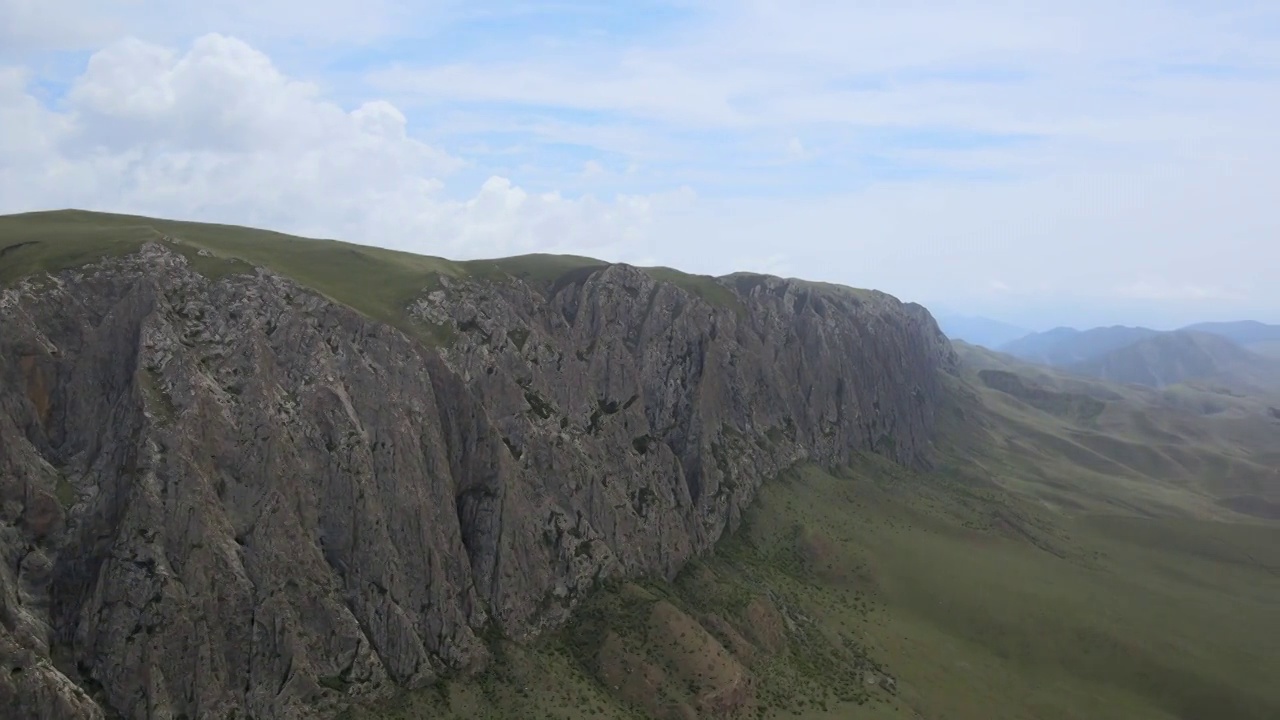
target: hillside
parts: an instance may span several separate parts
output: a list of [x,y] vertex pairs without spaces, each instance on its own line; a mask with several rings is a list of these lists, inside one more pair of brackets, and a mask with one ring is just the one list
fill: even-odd
[[1237,322],[1218,322],[1202,323],[1186,327],[1182,330],[1210,333],[1226,338],[1253,352],[1271,357],[1280,357],[1280,325],[1272,325],[1254,321],[1239,321]]
[[1280,391],[1280,362],[1251,352],[1223,337],[1205,332],[1176,331],[1152,336],[1090,360],[1066,366],[1070,371],[1116,383],[1145,385],[1158,388],[1182,383],[1195,382],[1248,392],[1263,393]]
[[1275,718],[1280,711],[1272,640],[1280,594],[1280,408],[1266,398],[1183,386],[1160,389],[1108,384],[945,339],[926,309],[871,291],[743,273],[716,278],[553,255],[462,263],[248,229],[79,212],[0,217],[0,656],[0,708],[15,718],[132,718],[705,717],[756,718]]
[[1054,366],[1064,366],[1093,360],[1113,351],[1158,334],[1155,330],[1139,327],[1112,326],[1095,328],[1083,331],[1064,327],[1020,338],[995,349],[1022,359]]
[[1271,325],[1255,321],[1239,321],[1235,322],[1208,322],[1191,325],[1181,329],[1188,331],[1207,333],[1220,336],[1242,345],[1249,345],[1259,343],[1280,341],[1280,325]]
[[1068,370],[1076,374],[1119,383],[1164,387],[1188,382],[1206,384],[1233,391],[1274,393],[1280,391],[1280,363],[1276,362],[1275,347],[1280,345],[1272,339],[1274,327],[1254,322],[1207,323],[1181,330],[1164,332],[1145,328],[1117,326],[1080,331],[1068,327],[1028,336],[1002,346],[999,350],[1022,360]]
[[698,697],[737,697],[747,710],[739,717],[798,718],[1128,719],[1202,717],[1271,718],[1280,706],[1271,678],[1280,668],[1269,646],[1280,596],[1280,479],[1275,470],[1280,419],[1254,400],[1237,398],[1230,407],[1200,408],[1192,395],[1085,380],[961,343],[961,377],[951,387],[935,471],[912,471],[868,456],[834,471],[803,465],[764,485],[737,533],[668,583],[636,583],[603,588],[568,629],[532,646],[506,646],[502,662],[479,685],[460,682],[352,713],[359,720],[428,717],[694,717],[679,710]]
[[1256,503],[1261,508],[1280,501],[1280,474],[1276,470],[1280,418],[1274,398],[1225,393],[1213,389],[1182,385],[1160,389],[1138,385],[1119,385],[1029,363],[980,348],[962,345],[956,347],[967,377],[984,399],[983,405],[998,417],[991,422],[1009,437],[1005,444],[1042,460],[1059,454],[1063,467],[1038,466],[1035,475],[1070,477],[1070,482],[1053,481],[1050,489],[1032,484],[1035,494],[1053,504],[1097,512],[1141,508],[1144,514],[1232,519],[1220,509]]

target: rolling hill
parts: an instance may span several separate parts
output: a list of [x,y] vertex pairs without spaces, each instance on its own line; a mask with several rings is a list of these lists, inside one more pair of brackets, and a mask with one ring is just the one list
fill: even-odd
[[1254,321],[1239,321],[1235,322],[1210,322],[1195,324],[1182,328],[1182,330],[1214,334],[1226,338],[1242,345],[1248,345],[1258,343],[1280,341],[1280,325],[1272,325]]
[[1070,371],[1117,383],[1146,385],[1159,388],[1182,383],[1195,382],[1248,392],[1274,392],[1280,390],[1280,362],[1251,352],[1224,337],[1206,332],[1179,331],[1154,335],[1087,361],[1068,365]]
[[1054,366],[1063,366],[1090,361],[1136,342],[1157,335],[1159,331],[1138,327],[1114,326],[1095,328],[1082,331],[1071,328],[1062,327],[1018,339],[995,349],[1019,358]]
[[1237,322],[1218,322],[1204,323],[1188,326],[1184,330],[1209,333],[1221,336],[1239,344],[1252,352],[1272,357],[1280,357],[1280,325],[1267,324],[1254,321],[1241,321]]
[[1280,391],[1280,360],[1271,354],[1275,327],[1253,322],[1208,323],[1177,331],[1157,331],[1146,328],[1118,326],[1079,331],[1067,327],[1022,338],[1001,347],[1000,351],[1024,360],[1064,369],[1082,375],[1124,384],[1137,384],[1159,387],[1184,383],[1202,383],[1229,390],[1272,392]]

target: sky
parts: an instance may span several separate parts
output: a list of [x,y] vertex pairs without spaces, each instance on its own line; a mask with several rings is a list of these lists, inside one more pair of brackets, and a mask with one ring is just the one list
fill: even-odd
[[1280,4],[1272,0],[788,0],[659,0],[630,2],[446,0],[0,0],[0,213],[71,207],[243,224],[460,259],[557,251],[716,275],[745,270],[877,288],[945,314],[983,315],[1031,328],[1124,323],[1168,328],[1193,321],[1250,318],[1280,323]]

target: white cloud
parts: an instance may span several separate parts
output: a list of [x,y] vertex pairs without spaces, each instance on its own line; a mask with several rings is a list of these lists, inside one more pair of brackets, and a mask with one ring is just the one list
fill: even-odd
[[0,212],[70,206],[243,223],[456,256],[488,256],[559,248],[577,251],[624,249],[640,235],[655,209],[682,196],[621,196],[612,200],[529,193],[502,177],[491,177],[470,200],[445,197],[443,180],[464,162],[407,134],[405,114],[388,102],[374,99],[349,112],[323,98],[316,86],[285,77],[267,56],[235,38],[212,34],[196,39],[185,53],[127,38],[95,54],[68,94],[66,110],[51,111],[27,92],[25,75],[14,69],[0,70],[0,119],[7,131],[0,137]]
[[[25,67],[0,72],[0,208],[75,205],[232,221],[454,255],[566,250],[716,272],[777,267],[796,275],[885,289],[901,296],[961,308],[1197,303],[1280,319],[1270,276],[1280,264],[1280,212],[1271,196],[1280,179],[1280,136],[1271,128],[1280,109],[1280,5],[1270,0],[1225,3],[1112,0],[997,2],[938,0],[868,3],[822,0],[676,3],[692,16],[658,30],[615,31],[583,40],[599,7],[579,4],[377,0],[233,0],[227,3],[72,0],[0,0],[0,65],[16,58]],[[36,49],[104,47],[66,95],[50,104]],[[457,17],[518,12],[568,20],[527,34],[505,21],[442,33]],[[546,189],[647,193],[688,184],[699,191],[575,198]],[[1211,300],[1223,287],[1245,299]]]
[[1265,156],[1249,162],[1208,157],[1167,168],[1110,163],[1041,178],[958,184],[941,180],[879,183],[861,190],[808,198],[705,199],[687,213],[660,218],[653,231],[673,248],[681,248],[689,266],[701,272],[724,273],[737,269],[742,259],[762,256],[779,247],[786,248],[792,272],[804,277],[886,290],[909,300],[981,309],[1033,306],[1071,313],[1074,305],[1157,299],[1118,292],[1139,277],[1158,288],[1199,288],[1201,301],[1210,301],[1209,288],[1228,288],[1239,297],[1221,296],[1241,314],[1276,318],[1276,294],[1266,292],[1280,263],[1280,220],[1268,199],[1277,175]]
[[[1134,112],[1149,114],[1154,102],[1184,110],[1201,105],[1178,94],[1187,84],[1160,88],[1146,85],[1164,64],[1225,63],[1274,68],[1280,57],[1278,44],[1258,38],[1250,25],[1254,16],[1275,22],[1276,8],[1258,0],[1234,6],[1192,3],[1173,6],[1153,0],[1083,0],[1065,11],[1060,3],[1037,0],[1014,4],[968,0],[957,2],[851,3],[838,1],[719,3],[703,34],[677,36],[684,42],[627,45],[590,53],[498,61],[461,61],[417,67],[407,61],[371,74],[377,86],[406,97],[516,103],[613,112],[685,126],[736,128],[809,123],[926,124],[996,132],[1064,132],[1091,137],[1121,132],[1133,140]],[[1029,82],[990,82],[986,74],[1024,79]]]
[[787,144],[787,159],[793,162],[805,160],[810,156],[802,142],[798,137],[791,137]]
[[427,32],[463,3],[452,0],[220,0],[213,2],[190,0],[0,0],[0,57],[10,53],[26,53],[53,50],[95,50],[128,34],[155,42],[183,41],[215,30],[260,42],[283,39],[303,39],[311,43],[356,44],[400,33],[410,26],[419,32]]
[[1118,297],[1137,300],[1214,302],[1219,301],[1241,301],[1246,299],[1245,295],[1236,290],[1218,286],[1205,286],[1187,283],[1177,284],[1162,280],[1143,279],[1116,287],[1113,294]]
[[26,93],[27,73],[20,68],[0,67],[0,125],[5,131],[0,132],[0,159],[7,165],[30,167],[49,157],[55,150],[56,140],[66,132],[67,119],[49,111],[38,101]]
[[82,47],[89,43],[100,41],[116,27],[113,23],[93,19],[83,11],[91,9],[87,3],[63,3],[61,8],[55,0],[0,0],[0,58],[6,54],[36,50],[60,50]]

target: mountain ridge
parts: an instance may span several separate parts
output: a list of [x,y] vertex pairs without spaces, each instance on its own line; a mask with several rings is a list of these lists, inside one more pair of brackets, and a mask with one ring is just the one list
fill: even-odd
[[955,354],[926,310],[883,294],[748,274],[722,280],[546,256],[458,263],[231,228],[74,213],[0,218],[0,245],[9,250],[0,297],[0,494],[7,508],[0,587],[11,623],[0,630],[0,650],[24,671],[0,676],[0,688],[27,717],[203,716],[308,717],[482,667],[489,661],[486,633],[529,639],[563,623],[582,596],[608,577],[671,576],[735,526],[761,482],[799,461],[837,466],[868,450],[909,466],[928,466],[938,407]]
[[1263,392],[1280,389],[1280,363],[1265,358],[1218,334],[1198,331],[1176,331],[1153,335],[1089,360],[1065,366],[1069,370],[1101,379],[1124,384],[1141,384],[1159,388],[1187,382],[1215,383],[1251,392]]
[[1280,390],[1280,363],[1242,343],[1267,343],[1273,332],[1280,334],[1280,328],[1252,321],[1235,323],[1207,323],[1170,331],[1159,331],[1142,327],[1118,326],[1094,328],[1082,331],[1065,327],[1021,338],[1002,347],[998,351],[1026,360],[1116,382],[1143,384],[1157,387],[1188,382],[1207,382],[1249,391]]

